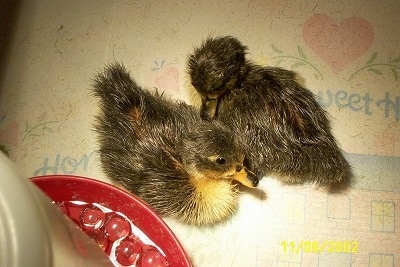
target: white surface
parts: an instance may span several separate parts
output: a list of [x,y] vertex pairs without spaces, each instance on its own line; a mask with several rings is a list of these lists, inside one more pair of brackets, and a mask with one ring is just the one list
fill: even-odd
[[32,183],[21,176],[16,169],[15,165],[4,154],[0,152],[0,178],[1,182],[0,195],[0,266],[9,267],[31,266],[54,267],[82,266],[104,267],[113,265],[97,244],[85,234],[71,221],[66,218],[56,207],[49,198]]
[[4,154],[0,152],[0,176],[2,185],[0,191],[0,266],[5,266],[16,267],[25,265],[28,257],[31,265],[36,266],[51,267],[51,246],[46,227],[43,223],[43,218],[40,216],[41,212],[38,203],[33,196],[34,189],[20,176],[11,162]]

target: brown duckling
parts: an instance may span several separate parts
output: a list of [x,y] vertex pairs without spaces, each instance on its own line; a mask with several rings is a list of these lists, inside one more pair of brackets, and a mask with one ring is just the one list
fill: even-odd
[[244,145],[246,152],[245,165],[259,176],[274,174],[281,178],[284,182],[295,183],[301,183],[307,181],[315,182],[319,184],[328,184],[342,182],[347,183],[350,176],[350,167],[331,132],[328,119],[326,113],[317,102],[314,94],[299,84],[296,80],[296,73],[276,67],[267,67],[256,65],[245,58],[247,47],[241,44],[235,37],[228,37],[207,38],[188,58],[188,71],[193,86],[202,98],[201,115],[204,119],[210,120],[215,119],[222,122],[236,133]]
[[182,102],[174,102],[166,99],[158,93],[151,93],[138,86],[123,66],[114,63],[97,76],[94,83],[94,95],[100,99],[100,110],[95,127],[99,137],[99,151],[103,170],[112,180],[116,181],[145,201],[163,216],[173,217],[190,224],[201,225],[211,224],[224,220],[236,210],[238,186],[232,180],[236,180],[249,187],[256,187],[259,179],[243,166],[244,154],[243,148],[230,130],[218,122],[209,123],[202,120],[194,108]]

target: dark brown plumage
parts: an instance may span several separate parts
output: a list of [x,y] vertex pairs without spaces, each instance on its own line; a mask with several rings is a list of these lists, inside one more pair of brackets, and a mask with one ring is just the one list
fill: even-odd
[[235,211],[237,203],[237,186],[231,181],[235,179],[250,187],[258,186],[258,179],[254,174],[247,171],[243,164],[244,154],[242,148],[230,130],[218,122],[204,122],[194,108],[184,103],[168,101],[158,94],[153,94],[139,87],[132,79],[123,66],[115,64],[108,67],[96,77],[94,84],[94,95],[100,99],[100,110],[95,127],[99,137],[100,157],[103,169],[111,179],[118,182],[149,204],[161,215],[174,217],[188,223],[199,225],[212,224],[227,218]]
[[223,123],[237,134],[245,146],[246,154],[246,166],[260,176],[272,173],[280,177],[284,182],[295,183],[310,181],[322,184],[328,184],[342,182],[346,183],[350,177],[350,167],[337,144],[331,132],[326,112],[319,106],[313,94],[298,83],[294,72],[274,67],[264,67],[255,64],[245,58],[247,48],[240,43],[235,37],[225,37],[209,38],[188,57],[188,71],[193,85],[202,98],[201,115],[204,119],[211,120],[215,118]]

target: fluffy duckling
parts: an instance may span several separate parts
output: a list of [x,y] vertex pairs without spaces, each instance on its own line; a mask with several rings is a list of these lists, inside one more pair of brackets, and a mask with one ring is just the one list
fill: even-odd
[[274,67],[264,67],[255,64],[245,58],[247,48],[234,37],[228,37],[207,38],[188,58],[188,73],[191,79],[191,83],[202,98],[201,115],[204,119],[211,120],[215,118],[223,123],[237,134],[245,146],[246,154],[245,165],[259,176],[273,173],[285,182],[292,183],[301,183],[307,181],[315,182],[319,184],[329,184],[342,182],[347,183],[350,176],[350,167],[332,135],[326,113],[317,102],[313,93],[301,86],[297,81],[294,72]]
[[232,183],[234,179],[249,187],[256,187],[259,179],[243,165],[244,151],[230,130],[218,122],[209,123],[202,120],[194,108],[182,102],[174,102],[167,100],[157,93],[153,94],[138,86],[121,64],[112,64],[94,79],[94,95],[100,99],[100,110],[95,127],[99,137],[99,151],[103,170],[112,180],[116,181],[148,203],[161,215],[173,217],[190,224],[201,225],[208,225],[224,220],[235,211],[237,204],[237,183]]

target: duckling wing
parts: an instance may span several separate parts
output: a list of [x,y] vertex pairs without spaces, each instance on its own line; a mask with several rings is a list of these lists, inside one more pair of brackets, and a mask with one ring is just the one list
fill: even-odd
[[218,119],[225,123],[239,135],[246,147],[247,166],[254,171],[264,173],[270,171],[282,175],[291,182],[303,181],[307,179],[324,183],[337,182],[349,177],[350,169],[349,165],[343,156],[329,128],[329,122],[325,112],[318,104],[313,94],[297,83],[292,72],[273,68],[258,69],[248,76],[239,90],[233,90],[221,100],[218,112]]
[[153,136],[160,136],[160,141],[164,141],[167,139],[175,140],[184,130],[186,124],[191,121],[196,120],[196,113],[193,108],[183,103],[177,103],[165,100],[162,95],[157,93],[153,94],[137,85],[135,81],[130,76],[127,70],[121,64],[114,64],[107,67],[104,72],[99,74],[94,81],[94,95],[100,99],[101,117],[108,119],[108,123],[127,120],[131,123],[132,129],[137,138],[141,137],[145,138],[149,133]]
[[[268,131],[279,139],[301,144],[314,143],[318,142],[323,136],[330,135],[329,123],[325,112],[318,104],[313,93],[301,86],[296,80],[293,72],[277,68],[267,68],[255,66],[246,79],[242,84],[242,88],[233,96],[229,96],[225,99],[221,109],[224,109],[225,102],[229,102],[230,110],[236,110],[238,117],[249,119],[249,127],[260,128],[261,131]],[[218,115],[223,116],[224,111],[220,110]]]
[[106,68],[105,72],[98,75],[94,84],[94,95],[100,99],[100,113],[97,117],[95,129],[99,137],[99,151],[103,169],[111,179],[116,180],[150,204],[160,212],[170,213],[172,209],[179,209],[179,200],[171,199],[178,194],[183,200],[191,191],[188,176],[182,164],[179,154],[178,147],[182,133],[186,131],[188,126],[200,118],[192,107],[185,104],[166,101],[160,94],[152,94],[138,86],[122,65],[115,64]]
[[330,135],[330,128],[326,113],[320,106],[316,100],[315,95],[310,91],[300,85],[296,80],[295,73],[290,71],[278,68],[267,68],[267,72],[271,82],[269,87],[273,96],[269,106],[272,113],[272,117],[276,119],[274,125],[278,127],[280,126],[284,132],[296,142],[305,143],[313,143],[318,142],[327,135]]

